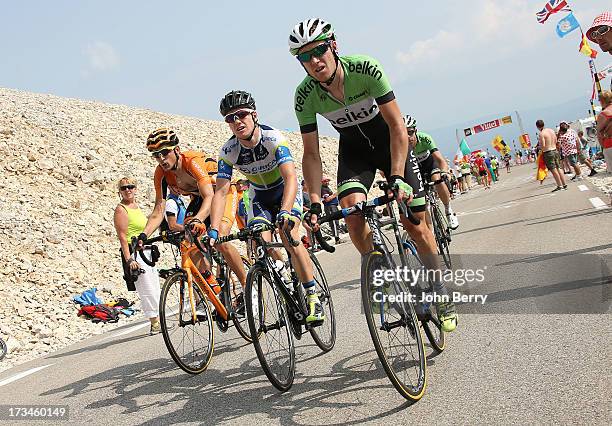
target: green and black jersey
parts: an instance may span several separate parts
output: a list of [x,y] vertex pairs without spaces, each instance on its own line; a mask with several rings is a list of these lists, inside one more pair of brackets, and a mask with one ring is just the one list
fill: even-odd
[[[344,70],[344,101],[337,100],[314,78],[307,76],[296,89],[294,107],[301,133],[305,134],[317,131],[317,113],[325,117],[340,134],[337,180],[339,199],[356,192],[367,194],[374,180],[377,168],[389,176],[391,171],[390,131],[378,107],[394,100],[395,95],[380,63],[374,58],[364,55],[340,56],[338,64]],[[410,153],[405,165],[404,176],[407,182],[412,186],[415,198],[411,205],[415,211],[424,209],[424,189],[416,161]]]
[[339,57],[339,64],[344,70],[344,102],[337,100],[328,92],[311,76],[307,76],[297,88],[295,94],[295,110],[302,134],[317,130],[316,113],[324,116],[342,136],[351,139],[366,139],[373,143],[378,137],[378,127],[383,119],[379,112],[379,106],[395,99],[393,91],[380,63],[376,59],[362,55]]

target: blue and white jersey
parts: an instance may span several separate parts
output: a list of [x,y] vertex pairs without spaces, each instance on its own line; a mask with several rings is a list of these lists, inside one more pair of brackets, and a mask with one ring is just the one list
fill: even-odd
[[231,180],[234,167],[241,171],[256,189],[263,190],[274,188],[284,182],[280,173],[279,166],[287,162],[293,162],[287,140],[279,130],[260,124],[260,141],[252,148],[244,147],[234,135],[222,147],[219,152],[218,170],[217,178]]

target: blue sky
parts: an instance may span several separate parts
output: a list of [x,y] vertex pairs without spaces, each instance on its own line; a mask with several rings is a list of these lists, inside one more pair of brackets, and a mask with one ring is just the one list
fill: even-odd
[[[338,2],[322,1],[296,2],[270,1],[251,2],[157,1],[56,1],[48,2],[8,2],[3,6],[0,45],[4,60],[0,69],[0,86],[17,89],[147,108],[159,111],[219,120],[218,101],[225,92],[239,88],[253,92],[263,122],[282,129],[298,129],[292,105],[293,91],[305,74],[302,68],[288,52],[287,39],[291,27],[304,18],[319,16],[335,24],[341,54],[366,54],[376,57],[383,65],[391,81],[402,110],[417,117],[420,129],[425,131],[474,124],[512,112],[554,106],[572,100],[585,99],[575,110],[586,112],[591,89],[587,59],[576,51],[581,37],[577,31],[560,40],[555,33],[555,25],[564,14],[553,15],[544,25],[538,24],[534,14],[542,8],[546,0],[471,0],[447,2],[367,1]],[[610,6],[607,0],[571,1],[580,23],[587,29],[596,15]],[[455,147],[454,130],[435,133],[440,146]],[[596,62],[600,68],[612,63],[612,56],[600,54]],[[334,131],[320,121],[321,133],[335,135]],[[496,136],[490,131],[476,145]],[[508,126],[508,139],[519,131]],[[536,129],[531,122],[525,124],[532,135]]]

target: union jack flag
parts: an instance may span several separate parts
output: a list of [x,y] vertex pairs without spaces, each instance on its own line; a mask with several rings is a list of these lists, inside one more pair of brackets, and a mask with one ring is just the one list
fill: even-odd
[[550,0],[540,12],[536,13],[537,18],[538,22],[543,24],[552,14],[562,11],[572,11],[568,5],[566,0]]

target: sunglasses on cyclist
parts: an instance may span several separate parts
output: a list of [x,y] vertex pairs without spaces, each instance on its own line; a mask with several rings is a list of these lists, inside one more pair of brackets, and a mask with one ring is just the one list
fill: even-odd
[[591,36],[594,38],[602,37],[604,35],[609,31],[611,27],[606,25],[604,25],[595,30],[592,31]]
[[230,124],[234,123],[236,119],[242,120],[252,113],[252,111],[248,110],[239,110],[237,111],[229,114],[224,117],[224,121],[229,124]]
[[416,132],[416,129],[409,129],[408,131],[407,129],[407,133],[409,136],[413,136]]
[[319,45],[308,51],[298,54],[297,57],[298,60],[303,63],[309,62],[313,56],[316,57],[320,57],[325,54],[330,47],[330,42],[326,41],[325,43]]
[[173,151],[172,149],[165,149],[158,152],[152,153],[152,157],[158,159],[156,158],[160,158],[165,157],[169,155],[169,153]]
[[137,186],[129,184],[131,185],[124,185],[120,187],[120,190],[123,191],[128,190],[132,190],[136,188],[136,187]]

